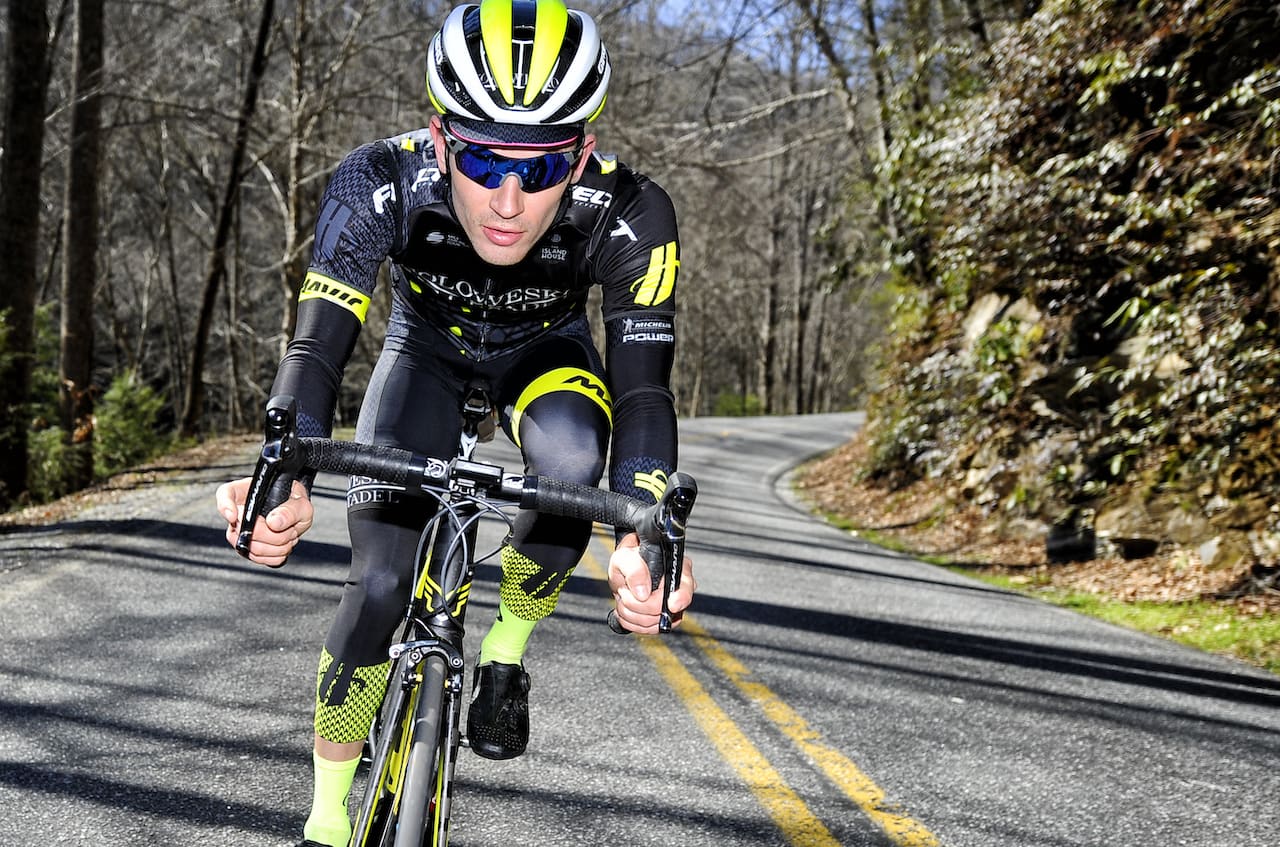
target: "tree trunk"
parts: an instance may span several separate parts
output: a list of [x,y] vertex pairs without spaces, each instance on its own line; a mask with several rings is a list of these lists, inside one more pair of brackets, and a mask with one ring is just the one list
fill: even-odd
[[776,413],[778,404],[776,380],[781,314],[781,296],[780,274],[782,263],[781,255],[785,248],[782,243],[782,225],[779,211],[775,209],[771,214],[767,255],[767,277],[760,295],[764,298],[764,307],[760,315],[760,338],[757,388],[760,411],[765,414]]
[[255,111],[261,80],[266,66],[267,46],[274,9],[274,0],[265,0],[241,110],[233,143],[226,187],[218,213],[217,222],[191,356],[186,396],[179,432],[185,437],[194,436],[200,429],[205,397],[203,374],[209,336],[214,316],[219,288],[226,273],[226,253],[232,227],[234,208],[238,200],[250,124]]
[[73,490],[84,487],[92,480],[93,412],[92,378],[94,347],[94,290],[97,277],[98,219],[98,187],[101,146],[101,94],[103,82],[103,0],[77,0],[75,16],[74,82],[68,169],[64,207],[64,235],[65,255],[62,278],[60,347],[60,407],[63,426],[73,448],[67,481]]
[[40,190],[45,104],[48,81],[47,58],[48,22],[44,0],[8,0],[8,92],[0,167],[0,254],[4,256],[6,281],[0,288],[0,454],[6,458],[0,465],[0,508],[7,505],[27,488],[29,414],[27,409],[34,349],[34,309],[39,288],[37,252],[40,210]]
[[310,93],[307,86],[306,63],[310,27],[307,0],[297,0],[295,7],[295,37],[291,52],[293,99],[290,118],[291,124],[288,159],[288,178],[286,188],[286,239],[284,260],[281,273],[281,290],[286,299],[282,319],[279,355],[283,356],[288,343],[296,330],[296,302],[308,264],[308,257],[304,248],[308,235],[309,220],[304,212],[304,139],[309,135],[311,120],[304,113]]
[[968,27],[981,47],[986,50],[990,45],[990,38],[984,15],[978,0],[964,0],[964,5],[966,10]]
[[180,277],[179,265],[175,240],[175,213],[170,199],[172,166],[167,150],[169,134],[167,126],[162,123],[159,128],[157,151],[161,159],[160,175],[158,182],[161,226],[156,246],[158,263],[163,259],[163,265],[159,272],[161,281],[168,280],[163,295],[169,319],[165,324],[164,336],[168,350],[168,361],[172,363],[169,369],[169,395],[175,419],[181,414],[181,408],[176,405],[185,399],[187,381],[182,363],[189,361],[185,340],[183,300],[178,286]]
[[893,146],[892,125],[891,87],[879,36],[873,0],[862,0],[863,33],[873,77],[879,117],[880,159],[884,159]]
[[[814,191],[809,187],[799,192],[796,219],[796,245],[794,249],[794,293],[796,304],[792,374],[790,382],[794,396],[793,412],[797,414],[804,414],[812,411],[808,394],[807,375],[817,363],[809,361],[809,355],[806,351],[812,303],[811,294],[813,286],[810,261],[815,203]],[[809,182],[807,178],[796,182],[802,184]]]

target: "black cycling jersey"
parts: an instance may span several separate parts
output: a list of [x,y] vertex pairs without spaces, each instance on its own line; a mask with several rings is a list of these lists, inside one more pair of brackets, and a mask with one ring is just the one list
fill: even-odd
[[668,195],[654,182],[605,155],[593,154],[580,181],[566,189],[558,219],[522,261],[510,267],[491,266],[476,255],[451,208],[449,182],[441,173],[428,130],[422,129],[358,147],[343,160],[328,185],[317,220],[311,265],[299,296],[297,330],[276,377],[273,393],[291,393],[299,401],[299,428],[304,435],[329,435],[341,375],[364,320],[384,260],[391,262],[392,306],[387,328],[388,346],[432,340],[431,347],[446,350],[460,368],[509,358],[552,334],[569,331],[582,320],[591,286],[600,285],[605,329],[605,369],[612,406],[611,486],[633,496],[653,496],[677,462],[675,414],[669,383],[675,341],[674,308],[679,252],[675,213]]

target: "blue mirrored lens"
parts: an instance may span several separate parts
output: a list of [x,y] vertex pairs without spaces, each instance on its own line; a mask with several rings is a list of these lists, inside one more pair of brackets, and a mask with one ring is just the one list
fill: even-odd
[[514,174],[519,178],[523,191],[532,193],[545,190],[561,183],[570,175],[574,161],[569,153],[549,153],[526,159],[514,159],[499,155],[488,149],[469,145],[461,145],[455,150],[457,167],[465,176],[488,189],[498,188],[508,174]]

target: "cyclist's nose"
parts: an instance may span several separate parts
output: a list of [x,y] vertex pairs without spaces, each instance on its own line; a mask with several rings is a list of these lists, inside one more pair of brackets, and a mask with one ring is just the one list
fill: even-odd
[[505,176],[498,188],[494,189],[490,202],[490,206],[493,211],[504,218],[515,218],[524,211],[524,195],[520,178],[514,172]]

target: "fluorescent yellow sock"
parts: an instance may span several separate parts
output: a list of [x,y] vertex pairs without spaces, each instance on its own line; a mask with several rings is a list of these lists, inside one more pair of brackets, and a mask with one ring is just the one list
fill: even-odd
[[313,751],[314,775],[313,807],[304,827],[304,839],[333,847],[346,847],[350,840],[352,829],[347,807],[348,798],[356,769],[360,761],[360,756],[346,762],[335,762],[324,759]]
[[505,601],[500,601],[498,614],[492,627],[482,641],[479,659],[480,664],[495,662],[506,664],[520,664],[536,622],[522,619],[509,609]]

